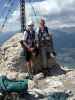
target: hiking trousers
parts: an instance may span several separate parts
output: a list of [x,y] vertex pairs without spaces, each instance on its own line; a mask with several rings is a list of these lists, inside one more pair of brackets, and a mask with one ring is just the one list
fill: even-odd
[[49,47],[41,47],[40,49],[40,53],[42,64],[43,68],[48,68],[48,56],[50,56],[51,50],[51,48]]

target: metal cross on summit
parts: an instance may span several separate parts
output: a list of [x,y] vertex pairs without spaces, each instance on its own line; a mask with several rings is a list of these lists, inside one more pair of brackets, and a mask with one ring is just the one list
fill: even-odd
[[21,32],[24,32],[26,27],[26,25],[24,24],[26,24],[25,11],[25,0],[20,0],[20,12],[21,24]]

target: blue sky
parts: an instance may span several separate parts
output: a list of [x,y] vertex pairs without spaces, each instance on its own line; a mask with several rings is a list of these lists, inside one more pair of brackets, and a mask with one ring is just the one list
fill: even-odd
[[[34,20],[41,18],[39,17],[44,17],[46,19],[47,23],[50,28],[56,28],[69,27],[73,27],[71,26],[75,27],[75,0],[31,0],[32,2],[30,5],[27,1],[26,6],[26,13],[27,21],[31,19],[32,18]],[[10,1],[14,1],[14,4],[12,8],[11,12],[9,16],[8,21],[4,29],[4,31],[11,31],[9,30],[13,31],[21,29],[20,28],[20,15],[19,0],[12,0]],[[0,0],[0,27],[1,29],[1,24],[2,24],[7,13],[8,8],[9,10],[10,4],[9,2],[10,0]],[[32,4],[37,14],[37,17],[34,16],[31,5]],[[39,1],[41,2],[38,2]]]

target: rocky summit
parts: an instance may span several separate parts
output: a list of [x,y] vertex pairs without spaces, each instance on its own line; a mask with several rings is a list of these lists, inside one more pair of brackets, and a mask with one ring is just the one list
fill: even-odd
[[[65,70],[65,67],[63,68],[58,64],[56,62],[54,59],[54,58],[49,60],[49,75],[46,77],[44,77],[42,71],[40,74],[39,70],[41,70],[40,66],[40,62],[37,57],[37,59],[33,59],[35,63],[34,62],[34,66],[35,74],[33,78],[34,80],[38,80],[38,89],[35,89],[35,87],[32,91],[25,95],[26,100],[75,100],[75,70],[73,69],[71,70],[66,68]],[[12,79],[25,79],[27,76],[27,69],[25,65],[25,56],[23,55],[23,51],[21,46],[20,41],[22,38],[22,33],[17,33],[3,44],[1,48],[0,46],[0,76],[5,75],[9,78]],[[16,70],[14,73],[14,69]],[[24,100],[24,99],[25,98],[21,99]],[[37,71],[38,69],[38,73]]]

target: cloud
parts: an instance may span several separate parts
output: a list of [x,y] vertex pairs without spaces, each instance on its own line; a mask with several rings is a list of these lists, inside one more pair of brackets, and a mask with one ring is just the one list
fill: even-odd
[[[20,9],[19,5],[16,9],[16,10],[13,11],[8,19],[4,29],[4,31],[13,31],[20,30],[21,25],[20,18]],[[27,21],[30,17],[31,19],[30,15],[31,13],[30,12],[31,8],[29,4],[27,2],[26,9]],[[29,9],[29,10],[28,11],[28,9]]]
[[8,21],[8,23],[11,23],[19,20],[20,16],[20,14],[19,10],[15,10],[11,15],[11,16]]
[[60,12],[60,8],[58,6],[57,2],[55,2],[52,0],[46,0],[41,2],[35,3],[33,3],[33,8],[34,6],[36,13],[38,9],[38,12],[42,15],[47,15],[52,13],[56,13]]
[[8,31],[15,31],[20,30],[20,16],[19,7],[17,10],[13,11],[13,12],[10,17],[7,21],[6,26],[5,24],[5,29],[3,30]]
[[[67,2],[66,0],[46,0],[41,2],[36,2],[36,3],[33,3],[33,5],[35,7],[35,10],[39,10],[39,13],[41,13],[41,14],[43,13],[43,14],[55,14],[55,13],[61,13],[62,10],[71,9],[73,4],[74,5],[75,0],[68,0]],[[40,10],[39,9],[40,9]]]
[[1,17],[0,20],[0,25],[4,20],[4,18]]
[[[47,20],[47,24],[52,28],[64,27],[64,26],[68,27],[75,26],[75,0],[67,0],[69,1],[65,0],[43,0],[39,2],[34,2],[34,1],[29,4],[30,3],[26,3],[26,16],[27,20],[31,19],[32,17],[35,21],[36,19],[36,17],[37,16],[38,19],[43,16],[46,17]],[[12,30],[20,29],[20,9],[18,6],[15,11],[13,11],[9,19],[8,20],[7,26],[6,30],[7,29],[11,26]],[[36,15],[35,17],[33,9],[33,7],[36,13]],[[16,25],[16,29],[15,27]]]
[[9,4],[5,3],[4,6],[4,8],[9,8],[11,6]]

